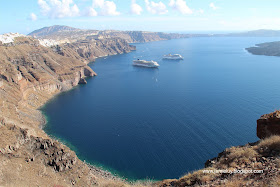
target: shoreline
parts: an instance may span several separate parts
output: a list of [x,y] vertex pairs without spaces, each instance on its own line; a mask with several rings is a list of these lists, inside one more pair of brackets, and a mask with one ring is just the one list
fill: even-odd
[[[86,162],[87,164],[93,166],[95,168],[102,170],[103,169],[97,166],[99,165],[94,165],[93,163],[93,165],[89,162]],[[112,56],[114,55],[107,55],[107,56],[99,57],[95,59],[99,59],[106,58],[108,56]],[[115,176],[114,173],[115,172],[110,172],[110,169],[109,172],[113,178]],[[78,155],[78,157],[82,160],[84,159]],[[120,179],[124,179],[126,177],[119,177]],[[88,64],[95,63],[93,62],[89,62]],[[103,170],[105,173],[109,171],[107,170],[108,171],[104,170]],[[73,87],[71,90],[76,88],[77,87]],[[55,97],[59,96],[59,94],[57,95],[53,97]],[[200,169],[201,169],[204,167],[202,166]],[[74,151],[75,152],[77,153],[78,152]],[[60,93],[61,94],[64,92]],[[180,177],[179,175],[178,178]],[[70,91],[69,89],[68,91]]]
[[[0,141],[0,169],[0,186],[12,186],[42,185],[47,184],[51,185],[70,186],[74,184],[78,184],[78,186],[88,186],[107,183],[115,183],[112,180],[125,184],[122,179],[101,168],[95,166],[89,167],[89,163],[84,163],[76,150],[66,144],[57,137],[51,135],[44,130],[48,122],[51,121],[43,111],[44,106],[50,102],[54,101],[60,94],[64,94],[82,84],[86,83],[85,79],[98,75],[87,65],[93,62],[96,56],[107,56],[131,52],[129,50],[134,48],[128,45],[125,41],[114,39],[109,41],[102,50],[99,50],[92,59],[88,56],[81,56],[95,49],[95,44],[85,49],[82,43],[75,46],[63,46],[63,53],[59,54],[51,48],[46,47],[39,45],[36,39],[29,37],[21,37],[16,40],[13,45],[9,46],[0,45],[2,52],[1,54],[3,59],[0,64],[2,68],[9,67],[3,76],[4,82],[1,81],[0,90],[1,94],[0,101],[2,101],[0,119],[1,136]],[[12,63],[13,59],[17,59],[21,55],[20,62],[21,66],[17,67]],[[27,63],[35,63],[34,67],[29,67]],[[79,48],[84,49],[84,51],[76,52]],[[111,50],[112,46],[120,46]],[[4,174],[10,176],[2,178]],[[5,165],[1,165],[3,163],[10,163]],[[19,185],[18,178],[21,181]]]
[[112,168],[104,166],[101,164],[94,164],[88,161],[80,156],[79,152],[74,145],[70,144],[72,143],[60,137],[50,134],[46,131],[44,129],[46,126],[48,122],[48,116],[43,112],[42,108],[49,102],[56,97],[57,97],[61,94],[63,94],[74,89],[80,85],[77,85],[70,89],[56,94],[53,97],[48,100],[38,109],[41,115],[42,119],[43,122],[39,125],[39,127],[51,140],[56,141],[63,145],[67,147],[76,154],[77,158],[83,162],[84,164],[88,166],[90,170],[94,175],[99,177],[105,180],[127,183],[132,185],[136,183],[155,183],[160,181],[162,180],[148,179],[150,178],[144,179],[138,179],[128,178],[119,174],[118,171]]
[[[104,166],[101,164],[94,164],[88,161],[84,158],[80,157],[79,153],[75,146],[71,144],[72,143],[60,137],[50,134],[46,131],[44,129],[46,126],[48,122],[48,118],[47,114],[44,113],[43,108],[50,102],[57,97],[79,87],[80,86],[79,84],[69,89],[59,92],[54,95],[49,99],[41,106],[37,109],[40,113],[42,122],[39,126],[40,129],[52,140],[57,141],[62,144],[66,146],[77,155],[78,159],[80,159],[83,163],[87,165],[94,174],[106,179],[125,182],[132,184],[136,182],[148,182],[150,181],[157,182],[161,180],[143,179],[131,179],[124,176],[121,176],[118,172],[118,171],[112,168]],[[95,62],[93,61],[88,63],[87,64],[87,65]],[[95,78],[93,77],[87,77],[87,79],[91,78]],[[113,55],[107,55],[110,56],[115,56]],[[100,58],[105,58],[103,57],[97,57]],[[120,54],[115,54],[118,55],[122,55]]]
[[[100,165],[100,167],[97,163],[97,165],[91,163],[85,159],[81,158],[77,149],[69,142],[60,137],[50,134],[44,130],[48,122],[48,118],[47,114],[44,113],[43,108],[50,102],[57,97],[81,86],[80,84],[77,85],[70,88],[71,89],[64,90],[55,94],[41,105],[40,107],[36,109],[40,112],[40,120],[39,128],[52,140],[57,141],[61,144],[66,146],[77,155],[78,159],[82,161],[85,165],[87,165],[93,174],[98,176],[106,180],[106,179],[110,180],[123,182],[127,182],[131,184],[138,182],[144,181],[145,182],[152,181],[156,182],[160,180],[142,179],[130,179],[120,175],[118,171],[114,172],[113,173],[114,169]],[[94,61],[89,61],[91,62],[86,63],[86,65],[89,65],[94,63],[96,59],[105,58],[111,56],[126,54],[127,53],[123,53],[119,54],[109,55],[104,56],[96,57]],[[94,76],[92,77],[86,77],[86,79],[94,78]]]
[[[56,136],[52,134],[51,134],[44,130],[44,127],[41,129],[47,134],[50,139],[56,141],[65,146],[66,146],[77,155],[78,159],[82,161],[83,163],[87,165],[94,174],[100,176],[100,177],[112,180],[125,181],[125,178],[117,174],[119,173],[115,173],[115,175],[111,170],[110,172],[110,168],[103,168],[103,166],[98,166],[98,164],[93,164],[86,160],[86,159],[79,156],[79,152],[75,146],[71,144],[72,143],[66,140],[61,137]],[[45,114],[40,110],[45,118],[48,118],[46,114]],[[44,124],[47,125],[47,124],[48,123]],[[46,121],[47,123],[47,120]]]

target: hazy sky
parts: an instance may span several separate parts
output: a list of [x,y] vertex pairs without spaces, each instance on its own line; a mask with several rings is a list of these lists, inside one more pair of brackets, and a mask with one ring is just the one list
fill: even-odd
[[280,29],[280,0],[0,0],[0,33],[13,32],[19,32],[25,34],[45,26],[58,25],[64,25],[87,29],[106,29],[129,30],[166,31],[224,31],[264,29]]

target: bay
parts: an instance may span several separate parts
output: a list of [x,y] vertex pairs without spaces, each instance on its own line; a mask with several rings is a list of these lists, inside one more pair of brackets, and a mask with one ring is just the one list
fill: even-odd
[[[177,178],[188,172],[202,168],[207,160],[216,156],[227,147],[241,145],[259,140],[256,136],[256,121],[262,114],[269,113],[280,108],[280,73],[280,57],[255,56],[248,53],[244,48],[253,46],[258,43],[276,41],[280,38],[236,37],[206,37],[204,38],[192,38],[136,44],[137,50],[130,53],[100,58],[90,65],[99,75],[95,77],[87,79],[88,84],[79,86],[50,100],[42,109],[48,121],[44,129],[48,134],[61,140],[71,147],[81,159],[109,170],[129,179],[152,179]],[[161,66],[157,69],[136,67],[132,65],[132,61],[138,58],[157,61]],[[183,61],[162,60],[162,55],[178,53],[185,57]]]

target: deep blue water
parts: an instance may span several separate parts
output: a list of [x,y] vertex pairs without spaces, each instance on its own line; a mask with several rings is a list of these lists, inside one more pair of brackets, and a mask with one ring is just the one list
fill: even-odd
[[[132,179],[152,179],[177,178],[190,171],[203,167],[206,160],[216,156],[227,147],[245,144],[249,142],[257,141],[256,132],[256,120],[263,114],[268,113],[280,108],[280,57],[255,56],[248,53],[243,49],[262,42],[280,40],[279,38],[238,38],[194,38],[136,44],[137,50],[128,54],[118,55],[98,59],[90,66],[97,72],[98,76],[87,80],[89,84],[79,86],[67,92],[60,94],[45,105],[42,110],[46,114],[48,122],[44,130],[49,134],[58,138],[70,145],[77,153],[80,158],[92,163],[102,166],[116,172],[120,175]],[[142,58],[148,60],[156,60],[161,65],[157,70],[131,66],[134,58]],[[161,61],[162,54],[179,53],[185,57],[184,61]]]

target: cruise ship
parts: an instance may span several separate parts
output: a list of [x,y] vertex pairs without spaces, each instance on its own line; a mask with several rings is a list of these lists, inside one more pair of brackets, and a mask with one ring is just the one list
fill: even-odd
[[167,54],[169,55],[165,55],[164,54],[163,59],[174,60],[180,60],[184,59],[180,54],[176,54],[172,55],[173,54]]
[[133,63],[134,67],[135,66],[150,67],[151,68],[159,67],[159,64],[157,62],[150,60],[152,61],[141,60],[137,59],[139,60],[134,60]]

